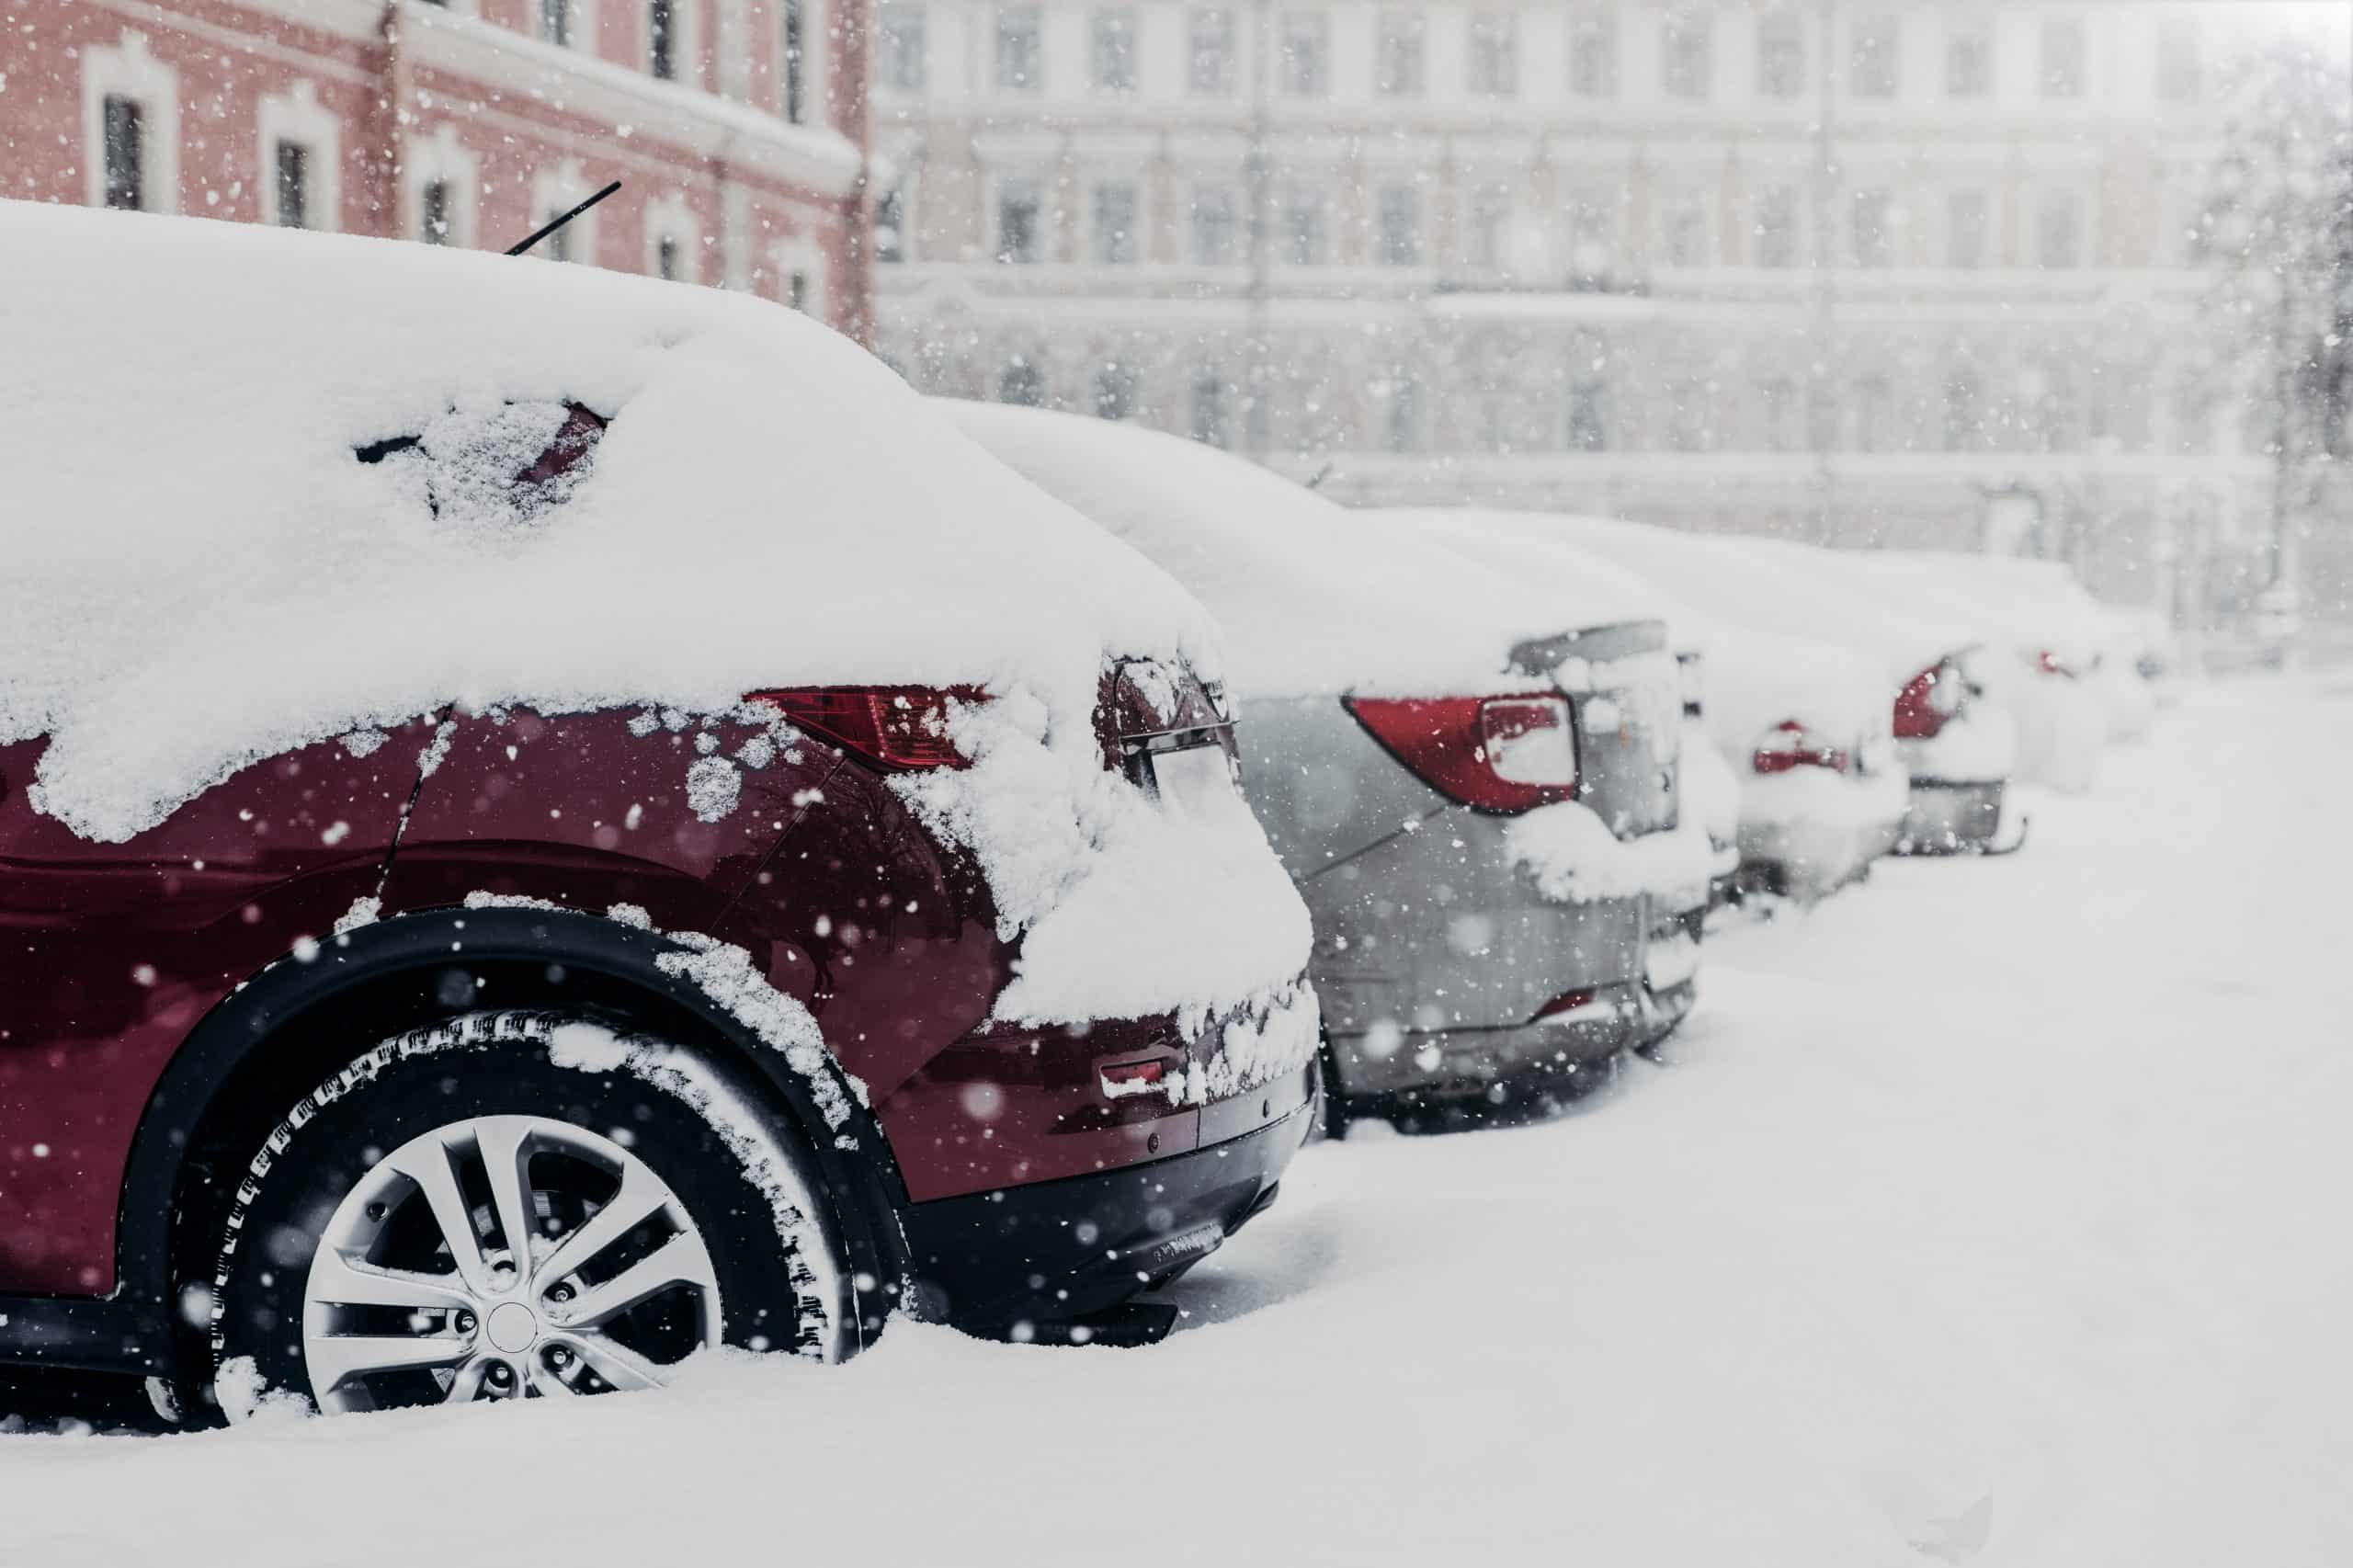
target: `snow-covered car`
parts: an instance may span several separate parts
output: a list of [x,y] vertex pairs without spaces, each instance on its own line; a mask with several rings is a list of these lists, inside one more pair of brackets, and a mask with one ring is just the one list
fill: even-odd
[[1938,617],[1967,630],[1972,646],[1966,673],[1992,704],[2010,715],[2015,733],[2014,776],[2024,781],[2075,794],[2090,788],[2111,730],[2110,699],[2098,674],[2111,630],[2106,614],[2063,563],[2010,557],[1934,551],[1839,551],[1836,559],[1853,567],[1863,592],[1881,595],[1895,611]]
[[[1615,519],[1576,517],[1557,519],[1572,542],[1650,579],[1727,634],[1772,639],[1752,653],[1728,653],[1724,705],[1711,726],[1743,774],[1744,816],[1824,824],[1811,831],[1834,850],[1844,832],[1855,856],[1978,849],[2014,840],[2018,829],[2006,805],[2012,734],[2007,719],[1980,701],[1962,667],[1968,639],[1962,628],[1931,615],[1900,615],[1852,585],[1850,567],[1829,551],[1751,536],[1702,535]],[[1818,723],[1798,712],[1776,713],[1794,701],[1828,705],[1829,715]],[[1894,737],[1891,766],[1884,737]]]
[[1216,694],[1215,624],[1170,577],[990,458],[846,338],[750,297],[494,257],[222,224],[3,203],[0,391],[0,1358],[143,1375],[181,1412],[291,1393],[330,1411],[660,1385],[695,1351],[722,1344],[835,1360],[869,1341],[892,1310],[1016,1337],[1148,1337],[1175,1309],[1116,1307],[1191,1266],[1260,1209],[1317,1119],[1308,913],[1233,783],[1233,732]]
[[1661,1037],[1690,1006],[1699,954],[1682,914],[1704,904],[1710,859],[1705,833],[1678,817],[1680,697],[1663,625],[1617,604],[1494,572],[1435,546],[1411,528],[1344,510],[1282,477],[1203,445],[1103,420],[986,404],[949,403],[960,426],[1006,462],[1165,566],[1200,596],[1225,623],[1250,801],[1306,898],[1317,926],[1313,977],[1324,1003],[1335,1114],[1458,1111],[1581,1092],[1620,1051]]
[[1866,669],[1850,654],[1829,644],[1759,631],[1706,614],[1675,597],[1673,580],[1646,577],[1580,542],[1570,521],[1548,514],[1464,509],[1387,513],[1426,529],[1430,537],[1504,572],[1575,585],[1589,597],[1600,589],[1664,620],[1686,674],[1687,714],[1697,713],[1697,744],[1685,756],[1702,755],[1733,780],[1734,849],[1739,886],[1813,901],[1857,879],[1891,846],[1906,809],[1907,781],[1896,763],[1889,710]]

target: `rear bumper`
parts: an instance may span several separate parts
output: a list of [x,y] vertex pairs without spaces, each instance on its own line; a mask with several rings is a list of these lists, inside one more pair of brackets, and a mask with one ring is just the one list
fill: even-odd
[[1411,1100],[1427,1102],[1486,1099],[1519,1091],[1575,1090],[1597,1070],[1625,1049],[1645,1040],[1650,1010],[1641,983],[1625,981],[1596,987],[1591,1002],[1537,1022],[1489,1028],[1462,1028],[1402,1034],[1390,1050],[1379,1033],[1333,1039],[1340,1092],[1347,1100]]
[[2005,790],[2004,781],[1952,781],[1932,778],[1915,778],[1911,787],[1907,810],[1897,842],[1898,854],[1926,855],[1983,852],[1995,841],[2002,823]]
[[1741,829],[1742,882],[1804,902],[1823,898],[1863,876],[1873,859],[1890,852],[1899,841],[1903,819],[1891,818],[1854,827],[1805,820],[1769,822],[1744,821]]
[[1249,1111],[1289,1104],[1291,1108],[1251,1131],[1164,1159],[1095,1174],[910,1205],[899,1214],[913,1269],[919,1316],[993,1331],[1022,1320],[1054,1321],[1101,1312],[1172,1277],[1211,1252],[1272,1201],[1279,1180],[1317,1120],[1317,1074],[1313,1063],[1247,1096]]

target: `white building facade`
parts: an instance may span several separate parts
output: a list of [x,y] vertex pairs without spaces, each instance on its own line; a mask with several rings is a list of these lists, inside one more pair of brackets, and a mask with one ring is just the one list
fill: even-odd
[[1962,0],[1563,0],[1388,5],[1364,0],[879,0],[873,43],[874,148],[896,171],[877,244],[878,347],[923,389],[1127,416],[1252,453],[1352,502],[1461,502],[1609,513],[1699,528],[1768,531],[1844,544],[2018,549],[2072,559],[2108,597],[2200,615],[2268,543],[2270,468],[2234,395],[2207,369],[2188,239],[2218,146],[2234,7],[2225,4],[1969,4]]

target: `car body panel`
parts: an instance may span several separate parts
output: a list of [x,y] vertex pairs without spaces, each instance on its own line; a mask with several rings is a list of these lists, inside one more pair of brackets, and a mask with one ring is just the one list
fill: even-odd
[[431,729],[420,721],[389,736],[323,742],[244,767],[128,842],[95,843],[34,810],[28,791],[45,742],[0,746],[0,945],[8,979],[0,983],[0,1293],[100,1294],[115,1286],[114,1244],[121,1169],[152,1091],[188,1031],[255,970],[327,935],[358,900],[373,892],[417,775],[419,752]]

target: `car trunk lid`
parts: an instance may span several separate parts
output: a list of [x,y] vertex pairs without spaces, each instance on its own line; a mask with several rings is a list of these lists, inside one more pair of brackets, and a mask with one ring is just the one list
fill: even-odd
[[1660,621],[1637,621],[1589,629],[1522,643],[1513,650],[1513,664],[1529,674],[1546,676],[1569,699],[1575,714],[1578,757],[1577,799],[1596,812],[1619,837],[1628,839],[1674,828],[1677,824],[1682,698],[1677,665],[1667,651],[1665,629]]

